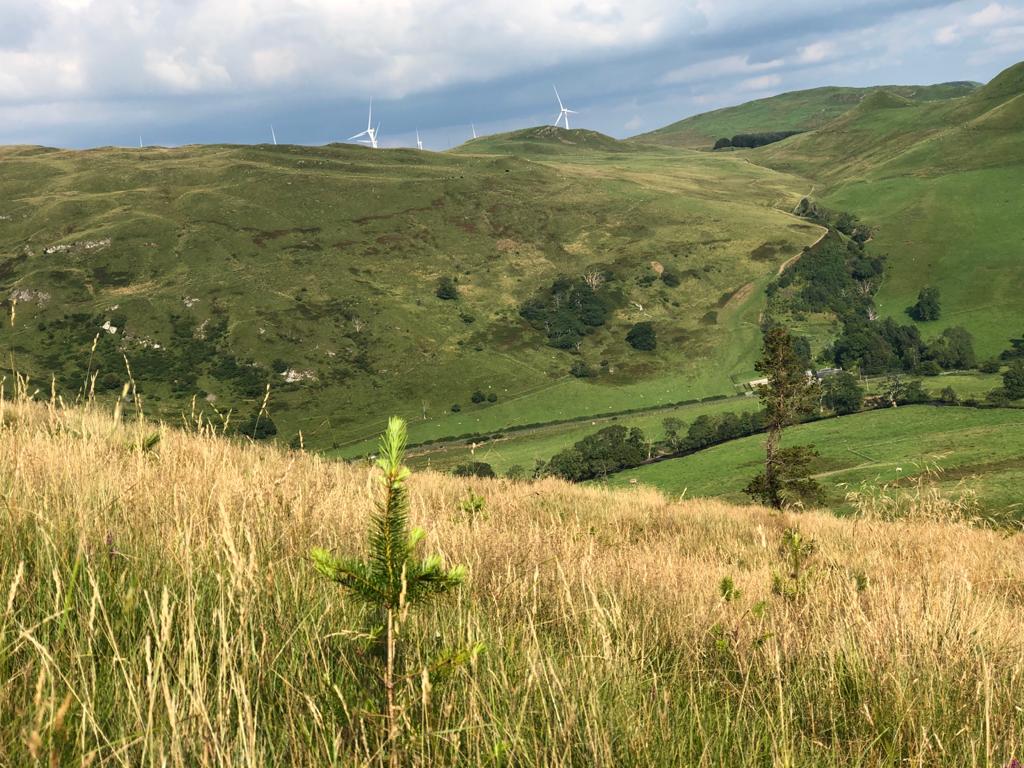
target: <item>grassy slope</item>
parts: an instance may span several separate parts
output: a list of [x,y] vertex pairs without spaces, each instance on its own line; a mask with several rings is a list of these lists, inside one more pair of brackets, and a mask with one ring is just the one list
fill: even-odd
[[[947,524],[854,522],[812,512],[792,516],[709,501],[670,502],[650,490],[621,493],[557,483],[473,482],[489,512],[470,522],[457,510],[469,484],[448,476],[417,472],[409,482],[413,521],[428,528],[426,547],[470,568],[461,594],[416,614],[403,634],[410,674],[396,692],[410,725],[404,739],[410,764],[549,766],[791,765],[848,768],[936,764],[972,768],[1001,765],[1024,748],[1024,717],[1018,700],[1024,665],[1020,620],[1022,538]],[[107,412],[70,410],[0,402],[0,475],[6,479],[0,517],[0,764],[195,767],[381,765],[372,688],[360,687],[355,674],[367,656],[347,630],[363,627],[366,617],[316,574],[306,555],[315,544],[358,556],[370,510],[367,471],[317,458],[164,429],[155,450],[138,450],[152,425],[116,425]],[[800,597],[789,601],[771,593],[772,575],[788,571],[777,551],[786,525],[818,543]],[[422,691],[420,671],[436,650],[477,641],[488,647],[475,663]],[[718,584],[729,576],[736,599],[724,602]]]
[[1008,339],[1021,333],[1024,314],[1024,271],[1020,267],[1020,245],[1024,240],[1024,198],[1019,193],[1024,164],[1024,62],[1004,72],[985,87],[964,98],[918,105],[878,94],[821,130],[748,153],[752,161],[812,178],[826,205],[853,211],[878,230],[869,249],[889,255],[889,271],[877,299],[882,313],[909,322],[904,312],[924,284],[936,285],[942,293],[943,317],[921,329],[927,337],[950,325],[965,325],[974,335],[979,355],[990,356],[1008,347]]
[[826,87],[787,93],[693,116],[648,133],[633,138],[636,142],[697,149],[710,149],[717,139],[743,133],[789,130],[813,130],[823,126],[852,109],[867,95],[881,88],[917,102],[924,102],[958,97],[970,92],[978,85],[973,83],[948,83],[932,86],[881,86],[874,88],[854,88]]
[[[795,427],[786,432],[784,443],[792,445],[813,443],[822,455],[813,469],[833,505],[841,505],[846,492],[866,484],[874,486],[916,476],[926,468],[942,468],[941,486],[950,491],[960,482],[977,493],[982,506],[988,511],[1024,514],[1019,490],[1024,479],[1024,410],[982,410],[967,408],[913,406],[862,413]],[[613,476],[610,481],[615,486],[627,485],[633,480],[649,483],[669,493],[696,496],[718,496],[735,501],[744,500],[743,487],[760,469],[764,459],[763,436],[755,436],[726,443],[687,457],[629,471]]]
[[[802,190],[800,180],[737,160],[631,147],[594,133],[558,132],[518,140],[519,158],[484,140],[447,155],[400,150],[373,152],[360,147],[207,147],[69,152],[22,148],[0,149],[0,288],[22,293],[13,330],[7,322],[0,334],[5,360],[12,351],[18,367],[45,382],[53,372],[72,389],[79,383],[97,327],[115,311],[127,316],[128,334],[168,346],[172,312],[202,325],[217,308],[228,316],[227,352],[268,368],[275,359],[316,376],[318,381],[274,385],[270,409],[285,439],[301,428],[310,447],[353,444],[375,432],[387,412],[429,417],[413,427],[413,440],[500,427],[730,392],[730,377],[750,369],[757,343],[758,290],[727,302],[740,287],[761,285],[783,260],[816,237],[816,229],[775,209],[789,207]],[[612,267],[628,300],[608,328],[587,339],[582,354],[593,365],[608,361],[608,372],[595,381],[579,382],[566,376],[573,356],[551,349],[517,317],[516,305],[560,273],[580,274],[591,263]],[[138,340],[126,343],[151,411],[172,414],[188,406],[140,363]],[[654,354],[636,354],[622,340],[630,324],[642,318],[655,321],[662,342]],[[217,407],[253,408],[255,401],[208,372],[198,384],[217,397]],[[695,275],[675,289],[637,284],[654,262]],[[439,275],[458,275],[462,297],[458,303],[438,300],[432,291]],[[476,387],[500,394],[496,406],[469,407],[469,395]],[[57,319],[71,311],[86,319],[46,340]],[[121,377],[118,336],[99,335]],[[750,254],[766,242],[775,243],[774,259],[754,260]],[[87,250],[79,243],[106,239],[112,244]],[[708,311],[718,311],[718,325],[700,323]],[[44,255],[45,247],[63,244],[72,250]],[[448,411],[456,401],[466,407],[458,416]],[[460,320],[460,310],[476,317],[471,325]]]

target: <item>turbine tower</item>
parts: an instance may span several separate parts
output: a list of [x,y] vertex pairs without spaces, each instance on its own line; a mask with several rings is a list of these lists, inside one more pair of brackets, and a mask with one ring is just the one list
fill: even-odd
[[418,132],[418,127],[416,130],[416,142],[418,149],[422,151],[424,149],[423,144],[423,143]]
[[272,124],[271,123],[270,128],[273,143],[276,147],[278,143],[277,141],[275,132]]
[[[373,149],[378,149],[378,138],[380,125],[379,122],[375,129],[372,125],[372,98],[370,102],[367,129],[347,139],[350,141],[358,139],[360,143],[364,143],[369,144]],[[361,139],[362,136],[366,136],[368,138]]]
[[565,107],[561,100],[557,90],[557,87],[553,86],[560,109],[560,112],[556,118],[553,126],[558,126],[560,122],[564,119],[565,127],[567,131],[570,127],[569,122],[569,114],[578,114],[578,112],[569,109]]

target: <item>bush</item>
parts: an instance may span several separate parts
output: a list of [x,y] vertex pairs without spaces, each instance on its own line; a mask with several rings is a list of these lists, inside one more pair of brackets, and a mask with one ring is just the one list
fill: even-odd
[[1024,398],[1024,359],[1019,358],[1012,361],[1007,371],[1002,374],[1003,383],[1003,387],[1009,400],[1016,400]]
[[458,299],[458,290],[455,281],[450,277],[439,278],[435,294],[439,298],[443,300],[454,300]]
[[941,314],[940,301],[940,294],[937,288],[926,287],[920,290],[917,302],[906,310],[908,315],[915,320],[922,322],[938,320]]
[[666,268],[661,275],[661,279],[664,284],[669,287],[676,287],[681,284],[681,279],[678,274]]
[[485,462],[472,461],[458,465],[452,472],[453,475],[461,477],[495,478],[496,474],[490,464]]
[[258,440],[262,440],[267,439],[276,435],[278,430],[275,424],[267,412],[258,407],[247,420],[239,426],[238,430],[240,434]]
[[481,390],[475,390],[471,396],[471,400],[474,404],[478,404],[483,402],[486,400],[486,396]]
[[490,403],[496,403],[498,399],[497,393],[492,392],[487,394],[486,400]]
[[635,349],[643,351],[653,351],[656,347],[656,334],[652,322],[637,322],[630,330],[625,337],[627,342]]
[[1001,362],[994,358],[983,361],[979,366],[979,370],[984,373],[998,373],[1001,369]]
[[955,405],[959,403],[959,397],[955,390],[952,387],[948,386],[940,391],[939,398],[940,402],[951,405]]
[[452,413],[459,413],[461,410],[461,405],[457,403],[456,403],[452,405],[450,409]]
[[928,360],[923,362],[917,367],[915,372],[919,375],[928,376],[939,376],[942,372],[942,367],[934,360]]
[[570,368],[570,374],[577,378],[587,378],[591,376],[592,372],[589,366],[583,360],[575,360]]

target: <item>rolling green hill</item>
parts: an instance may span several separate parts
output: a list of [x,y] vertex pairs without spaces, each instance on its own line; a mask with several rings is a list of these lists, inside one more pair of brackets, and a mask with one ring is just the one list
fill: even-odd
[[976,346],[981,356],[997,355],[1024,326],[1024,272],[1020,262],[1024,231],[1024,197],[1020,193],[1024,169],[1024,66],[1023,62],[1003,72],[989,84],[955,100],[914,103],[880,91],[823,128],[744,154],[753,162],[807,177],[815,186],[817,196],[828,206],[856,213],[876,230],[868,251],[888,254],[889,271],[876,300],[882,314],[908,321],[903,310],[913,302],[923,282],[941,289],[943,312],[941,320],[921,326],[927,336],[951,325],[964,325],[975,335]]
[[883,90],[916,104],[959,98],[972,92],[980,85],[972,82],[954,82],[928,86],[882,86],[871,88],[824,87],[787,93],[693,116],[648,133],[639,135],[630,140],[639,143],[696,149],[710,149],[718,138],[729,137],[737,134],[787,130],[806,131],[821,128],[852,109],[878,91]]
[[[734,391],[731,377],[749,370],[758,344],[759,290],[787,258],[818,237],[819,228],[786,213],[805,191],[802,180],[734,159],[631,146],[591,132],[543,129],[473,143],[457,153],[440,154],[355,147],[223,146],[72,152],[29,147],[0,148],[0,296],[11,319],[0,332],[5,364],[31,376],[46,390],[53,375],[68,398],[94,373],[99,391],[120,389],[127,358],[148,412],[169,417],[190,411],[192,394],[208,412],[234,410],[236,424],[254,412],[271,383],[270,413],[284,440],[301,430],[309,448],[343,447],[377,432],[383,416],[394,411],[414,419],[413,441]],[[604,323],[583,327],[578,350],[549,347],[543,322],[526,323],[518,309],[531,299],[546,302],[547,313],[560,311],[552,286],[560,274],[576,285],[588,274],[595,277]],[[653,322],[659,341],[653,353],[633,350],[623,338],[637,321]],[[455,280],[460,298],[446,301],[434,294],[442,276]],[[592,375],[584,380],[568,374],[574,363],[583,361]],[[475,390],[496,397],[496,402],[471,403]]]

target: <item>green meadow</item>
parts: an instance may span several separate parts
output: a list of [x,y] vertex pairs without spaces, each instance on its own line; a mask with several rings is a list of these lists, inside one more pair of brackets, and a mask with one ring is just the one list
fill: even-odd
[[[847,491],[896,483],[907,485],[923,472],[939,470],[938,484],[951,494],[964,490],[975,492],[984,511],[1022,515],[1020,489],[1024,476],[1024,409],[983,409],[921,405],[871,411],[793,427],[785,432],[784,445],[813,444],[820,454],[812,471],[825,490],[829,505],[842,508]],[[763,436],[756,435],[715,446],[683,458],[662,462],[613,475],[607,481],[611,486],[652,485],[674,496],[714,496],[737,502],[744,501],[743,487],[759,470],[764,459]]]

